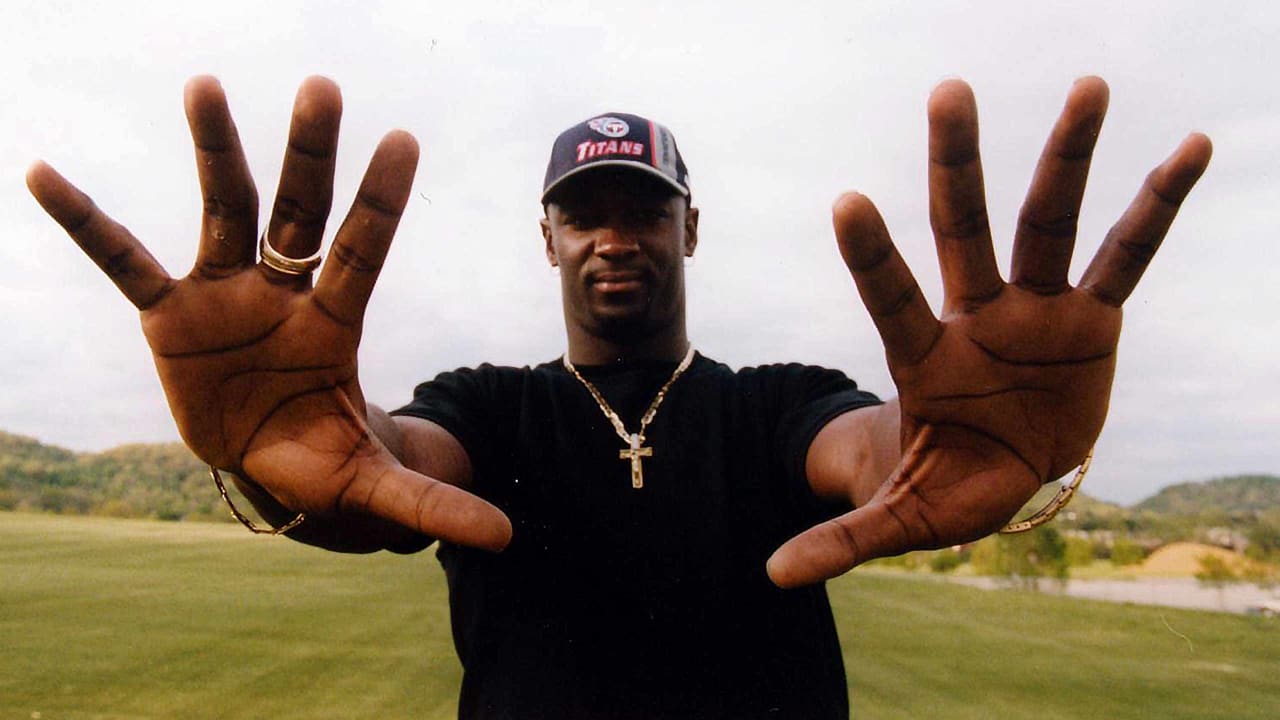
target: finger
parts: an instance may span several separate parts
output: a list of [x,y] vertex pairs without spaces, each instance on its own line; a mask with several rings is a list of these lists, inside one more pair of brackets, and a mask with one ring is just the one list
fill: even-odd
[[1075,83],[1041,156],[1019,218],[1014,243],[1010,282],[1040,294],[1056,294],[1069,289],[1068,274],[1077,228],[1079,212],[1093,152],[1108,104],[1109,92],[1106,84],[1099,77],[1087,77]]
[[941,330],[909,268],[893,245],[881,216],[869,199],[859,193],[847,193],[838,199],[833,209],[833,222],[841,254],[855,281],[860,295],[885,344],[886,353],[891,362],[912,363],[925,355],[932,346]]
[[410,193],[419,153],[417,141],[407,132],[394,131],[383,138],[370,162],[352,207],[337,234],[312,298],[326,313],[345,324],[358,324],[362,318]]
[[257,194],[222,88],[215,78],[203,76],[191,79],[184,92],[184,104],[195,149],[197,169],[204,205],[199,249],[193,273],[209,277],[220,277],[256,262]]
[[1041,477],[1003,443],[985,438],[959,426],[925,425],[907,448],[900,466],[865,506],[806,531],[781,546],[768,561],[767,570],[772,581],[784,588],[830,579],[866,561],[919,549],[933,549],[973,541],[1000,529],[1041,486]]
[[411,471],[397,464],[389,467],[373,481],[360,481],[343,497],[356,509],[373,514],[438,539],[456,544],[496,551],[504,549],[510,542],[513,528],[506,515],[495,506],[461,489]]
[[342,107],[341,95],[336,84],[326,78],[314,76],[304,81],[296,96],[287,146],[278,189],[268,228],[268,238],[274,248],[288,257],[302,258],[311,255],[319,249],[332,201],[332,192],[338,134]]
[[898,554],[910,547],[908,539],[901,531],[900,525],[882,503],[860,508],[843,516],[821,523],[783,544],[767,561],[766,570],[771,581],[780,588],[798,587],[834,578],[869,560]]
[[[785,543],[767,560],[766,569],[771,581],[783,588],[795,587],[834,578],[871,559],[898,554],[914,546],[909,526],[877,493],[877,498],[867,505],[811,528]],[[922,460],[920,449],[927,438],[922,434],[912,443],[895,475],[908,478],[918,471]],[[903,485],[891,478],[885,485]]]
[[174,283],[159,263],[128,230],[105,215],[89,198],[44,162],[37,162],[28,171],[26,179],[29,190],[43,208],[72,238],[139,310],[144,310],[156,303],[172,289]]
[[1117,223],[1112,228],[1081,279],[1081,286],[1108,304],[1119,307],[1131,293],[1163,240],[1182,202],[1205,170],[1212,154],[1212,146],[1208,137],[1194,132],[1186,138],[1168,159],[1149,174],[1141,190]]
[[998,294],[1002,286],[992,247],[978,144],[978,128],[976,104],[971,88],[962,81],[954,80],[940,84],[929,99],[929,175],[930,217],[937,247],[947,308],[982,301]]

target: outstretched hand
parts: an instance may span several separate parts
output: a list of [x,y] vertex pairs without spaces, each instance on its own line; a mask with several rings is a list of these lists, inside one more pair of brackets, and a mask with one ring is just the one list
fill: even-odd
[[[317,516],[376,516],[425,534],[463,544],[499,549],[510,540],[511,524],[498,509],[464,491],[406,469],[371,432],[357,373],[356,355],[366,306],[409,195],[418,157],[417,141],[401,130],[385,135],[372,157],[354,203],[338,233],[313,289],[310,276],[285,274],[257,261],[258,198],[222,89],[215,79],[202,77],[189,82],[184,101],[194,143],[204,210],[198,253],[193,269],[185,278],[173,279],[128,231],[101,212],[88,198],[43,162],[32,166],[27,179],[31,193],[138,309],[172,411],[184,440],[203,461],[251,479],[287,508]],[[341,103],[338,87],[324,78],[310,78],[298,92],[277,196],[266,233],[275,248],[288,257],[305,257],[319,249],[330,209]]]
[[1068,273],[1088,169],[1108,100],[1108,87],[1098,78],[1077,81],[1045,147],[1019,217],[1008,283],[998,273],[988,223],[979,153],[976,107],[970,87],[956,80],[937,87],[929,102],[929,209],[945,291],[941,317],[935,317],[870,200],[858,194],[846,194],[835,204],[834,223],[840,250],[885,345],[889,369],[899,392],[902,460],[891,478],[859,509],[802,533],[778,550],[768,564],[770,575],[779,585],[794,586],[833,577],[867,560],[917,549],[936,548],[975,540],[1002,527],[1044,483],[1063,475],[1081,462],[1100,432],[1106,415],[1121,323],[1121,308],[1158,248],[1181,203],[1208,164],[1212,147],[1204,135],[1192,134],[1148,178],[1131,205],[1112,228],[1077,286],[1069,284]]

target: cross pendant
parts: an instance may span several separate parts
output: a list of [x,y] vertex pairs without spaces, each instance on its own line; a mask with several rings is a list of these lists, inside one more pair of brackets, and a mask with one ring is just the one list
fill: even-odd
[[630,442],[629,448],[619,451],[619,459],[630,460],[632,485],[635,490],[643,487],[642,457],[649,457],[653,455],[653,447],[641,447],[641,441],[637,433],[632,433],[629,438]]

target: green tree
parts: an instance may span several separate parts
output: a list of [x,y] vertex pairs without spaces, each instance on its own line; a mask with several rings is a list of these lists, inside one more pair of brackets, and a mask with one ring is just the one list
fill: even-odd
[[948,573],[953,571],[965,561],[965,557],[963,553],[950,549],[943,549],[934,552],[930,558],[929,563],[930,569],[936,573]]
[[1111,549],[1111,561],[1113,565],[1118,566],[1134,565],[1142,562],[1146,556],[1146,552],[1143,547],[1126,538],[1117,538]]
[[1057,530],[1048,526],[1041,526],[1030,532],[1011,535],[995,535],[984,539],[974,547],[971,562],[976,572],[980,574],[1006,578],[1016,584],[1029,589],[1038,590],[1040,580],[1045,577],[1065,582],[1069,573],[1066,555],[1067,543]]
[[1065,557],[1068,566],[1075,567],[1086,567],[1092,564],[1095,558],[1095,551],[1094,544],[1086,538],[1070,536],[1065,539],[1066,544]]
[[1258,514],[1256,523],[1250,530],[1247,535],[1249,542],[1245,552],[1252,559],[1265,562],[1280,562],[1280,507],[1276,507]]
[[1198,558],[1199,569],[1195,574],[1195,578],[1202,584],[1216,589],[1220,608],[1225,606],[1224,595],[1225,587],[1229,584],[1241,581],[1240,579],[1226,561],[1217,555],[1210,553],[1206,553]]

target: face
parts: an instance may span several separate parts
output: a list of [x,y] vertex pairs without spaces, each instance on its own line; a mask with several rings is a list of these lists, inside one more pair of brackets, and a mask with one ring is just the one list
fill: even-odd
[[614,342],[636,342],[668,330],[684,331],[684,258],[692,256],[696,244],[697,210],[665,184],[636,171],[614,171],[602,169],[573,178],[550,199],[542,226],[547,258],[560,272],[566,322],[590,335]]

